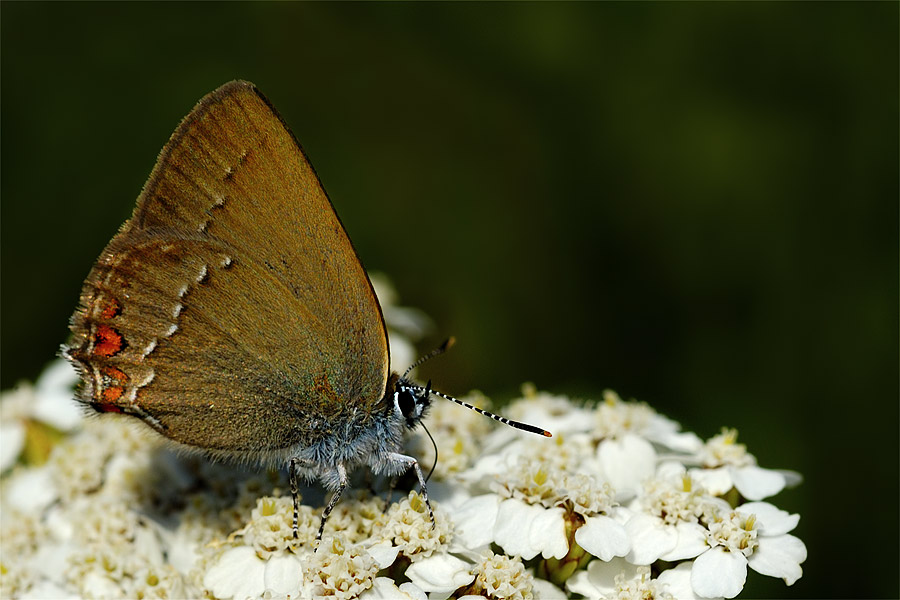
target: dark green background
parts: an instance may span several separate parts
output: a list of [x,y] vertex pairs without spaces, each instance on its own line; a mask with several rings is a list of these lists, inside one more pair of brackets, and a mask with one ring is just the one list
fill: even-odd
[[454,333],[459,345],[424,370],[440,389],[457,394],[477,387],[501,400],[528,379],[544,389],[596,398],[606,386],[646,401],[706,437],[733,425],[764,466],[799,469],[807,479],[802,487],[775,498],[776,505],[803,514],[797,533],[810,549],[804,577],[793,587],[752,573],[744,597],[898,597],[898,3],[460,4],[4,4],[2,16],[2,386],[35,376],[54,355],[90,265],[125,218],[169,133],[202,95],[234,77],[252,80],[269,96],[304,144],[367,267],[390,273],[404,301],[433,315],[438,327],[422,352]]

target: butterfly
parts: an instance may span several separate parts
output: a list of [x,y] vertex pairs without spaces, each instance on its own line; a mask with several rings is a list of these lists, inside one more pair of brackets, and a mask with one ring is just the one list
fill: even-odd
[[132,416],[179,445],[234,462],[288,465],[294,499],[294,532],[297,536],[298,478],[319,479],[333,494],[323,514],[318,537],[356,467],[366,466],[376,474],[395,476],[414,468],[433,522],[425,481],[417,460],[402,451],[404,434],[419,423],[436,394],[515,427],[549,437],[550,432],[497,416],[421,385],[391,370],[387,329],[373,287],[349,238],[307,156],[271,103],[251,83],[233,80],[204,97],[181,123],[159,155],[132,215],[104,249],[84,283],[78,308],[71,319],[71,339],[62,351],[80,373],[79,402],[95,411]]

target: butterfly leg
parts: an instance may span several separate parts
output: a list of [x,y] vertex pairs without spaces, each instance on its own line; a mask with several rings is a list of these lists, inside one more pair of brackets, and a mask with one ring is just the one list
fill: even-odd
[[415,458],[397,453],[392,453],[388,456],[392,461],[405,464],[407,469],[411,467],[414,469],[420,484],[422,496],[428,509],[430,518],[433,530],[436,526],[435,520],[432,508],[428,499],[426,484],[425,479],[418,463]]
[[299,510],[298,467],[302,462],[300,458],[292,457],[289,463],[289,480],[293,503],[293,537],[295,540],[299,538],[298,528],[299,514]]
[[348,484],[348,477],[344,465],[339,463],[337,468],[339,479],[339,486],[332,496],[322,515],[320,527],[316,538],[317,542],[321,540],[326,522],[330,514],[336,505]]

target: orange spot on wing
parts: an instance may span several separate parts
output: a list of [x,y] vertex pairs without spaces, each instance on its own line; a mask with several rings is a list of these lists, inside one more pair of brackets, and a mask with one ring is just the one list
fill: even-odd
[[121,307],[117,300],[110,298],[103,307],[100,313],[100,318],[107,320],[111,319],[117,316],[121,313]]
[[128,376],[121,370],[115,367],[107,366],[102,369],[102,373],[107,376],[120,382],[127,382]]
[[[108,402],[113,402],[119,399],[124,393],[124,388],[117,386],[115,387],[110,387],[103,390],[102,395],[104,400]],[[109,407],[109,411],[116,412],[122,412],[116,407]]]
[[116,330],[109,326],[105,325],[100,325],[94,336],[94,354],[99,356],[106,357],[112,356],[121,351],[124,347],[124,341],[121,335]]

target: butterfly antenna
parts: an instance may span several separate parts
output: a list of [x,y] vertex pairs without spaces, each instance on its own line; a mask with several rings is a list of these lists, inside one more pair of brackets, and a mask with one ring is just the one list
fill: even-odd
[[438,396],[456,403],[514,428],[533,433],[547,437],[552,437],[551,433],[538,427],[506,418],[474,406],[446,394],[430,389],[430,386],[425,387],[415,386],[412,388],[423,393],[429,393]]
[[420,424],[422,426],[432,443],[434,448],[435,456],[433,464],[428,474],[425,478],[425,482],[427,483],[435,470],[438,459],[438,448],[434,439],[427,428],[421,421]]
[[421,357],[406,369],[402,376],[405,379],[412,370],[428,360],[445,352],[454,344],[455,340],[452,336],[440,344],[442,345],[426,355]]

